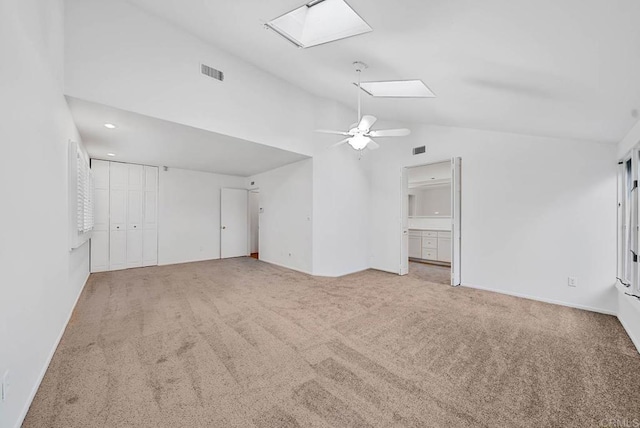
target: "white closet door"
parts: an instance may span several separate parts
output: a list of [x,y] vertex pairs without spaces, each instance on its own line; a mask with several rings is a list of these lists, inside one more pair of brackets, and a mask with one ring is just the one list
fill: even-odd
[[109,200],[110,196],[109,177],[109,161],[91,159],[91,167],[93,175],[94,215],[94,227],[90,243],[90,247],[91,251],[90,256],[91,272],[99,272],[109,270]]
[[127,251],[126,258],[126,267],[142,267],[143,239],[143,200],[144,166],[129,164],[128,166],[127,199],[126,244]]
[[109,270],[117,270],[126,268],[126,229],[127,195],[128,166],[122,163],[112,162],[110,164],[110,217]]
[[157,265],[158,261],[158,245],[157,232],[158,228],[157,211],[158,189],[158,168],[154,167],[144,166],[144,191],[143,224],[143,266],[150,266]]

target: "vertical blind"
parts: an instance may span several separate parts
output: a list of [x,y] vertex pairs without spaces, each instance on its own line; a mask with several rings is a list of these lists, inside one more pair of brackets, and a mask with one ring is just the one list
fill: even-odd
[[93,192],[92,173],[89,165],[89,161],[82,152],[78,145],[76,150],[77,190],[77,229],[79,233],[84,233],[92,230],[94,225],[93,212]]

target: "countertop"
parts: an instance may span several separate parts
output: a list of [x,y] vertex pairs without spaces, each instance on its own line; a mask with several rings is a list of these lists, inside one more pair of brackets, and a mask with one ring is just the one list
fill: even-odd
[[452,230],[450,229],[440,228],[434,227],[430,227],[432,228],[409,228],[409,231],[415,230],[416,231],[425,231],[429,230],[434,231],[446,231],[450,232]]

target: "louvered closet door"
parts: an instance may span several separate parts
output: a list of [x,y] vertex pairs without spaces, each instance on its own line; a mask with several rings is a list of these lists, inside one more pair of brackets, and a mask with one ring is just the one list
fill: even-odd
[[127,206],[127,221],[126,244],[127,249],[126,264],[127,267],[142,267],[143,239],[143,209],[144,167],[140,165],[135,165],[129,164],[128,169]]
[[123,163],[111,162],[109,170],[110,184],[110,204],[109,211],[110,215],[109,270],[117,270],[126,268],[127,254],[127,233],[126,229],[127,223],[127,193],[128,171],[128,165]]
[[158,229],[157,210],[158,188],[158,168],[154,167],[144,166],[144,186],[143,245],[143,266],[152,266],[158,264],[158,241],[157,237]]
[[91,167],[93,175],[94,215],[94,227],[90,243],[91,253],[90,252],[91,268],[91,272],[99,272],[109,270],[109,200],[110,196],[109,175],[109,161],[91,159]]

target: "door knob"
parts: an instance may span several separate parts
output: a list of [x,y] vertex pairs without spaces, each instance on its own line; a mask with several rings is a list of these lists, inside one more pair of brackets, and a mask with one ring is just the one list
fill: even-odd
[[226,229],[226,226],[222,226],[221,229]]

